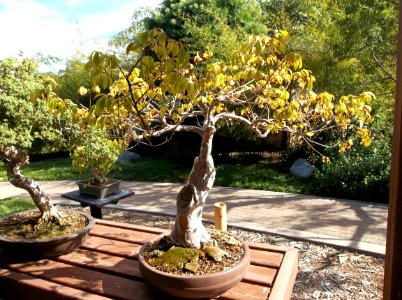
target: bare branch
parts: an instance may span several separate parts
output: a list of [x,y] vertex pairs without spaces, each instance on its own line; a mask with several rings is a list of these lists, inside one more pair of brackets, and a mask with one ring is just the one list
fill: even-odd
[[[221,119],[226,119],[239,121],[255,133],[257,137],[261,138],[265,138],[271,132],[267,130],[262,130],[255,125],[257,124],[255,124],[249,120],[241,116],[225,112],[226,113],[221,113],[215,116],[216,121],[218,121]],[[263,120],[264,122],[268,123],[271,121],[267,120]]]
[[204,130],[201,128],[197,126],[187,125],[167,125],[162,128],[151,133],[152,136],[157,137],[158,137],[168,132],[177,132],[181,131],[190,132],[194,132],[202,136]]
[[308,143],[310,147],[318,153],[319,153],[314,147],[312,144],[323,147],[324,148],[333,148],[339,146],[340,142],[334,145],[323,144],[315,141],[311,139],[304,135],[301,138],[306,142]]
[[388,77],[394,81],[396,81],[396,78],[385,68],[381,62],[376,56],[374,52],[374,49],[371,47],[370,47],[372,55],[375,61],[380,68],[385,72]]

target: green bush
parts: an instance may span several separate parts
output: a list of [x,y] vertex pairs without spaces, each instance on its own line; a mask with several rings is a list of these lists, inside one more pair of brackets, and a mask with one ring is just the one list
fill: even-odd
[[325,164],[318,168],[314,174],[313,179],[315,183],[314,185],[316,189],[315,193],[320,195],[341,198],[355,199],[364,201],[388,203],[390,169],[391,161],[391,143],[381,140],[372,142],[374,143],[368,148],[358,145],[348,152],[343,155],[331,155],[331,164]]

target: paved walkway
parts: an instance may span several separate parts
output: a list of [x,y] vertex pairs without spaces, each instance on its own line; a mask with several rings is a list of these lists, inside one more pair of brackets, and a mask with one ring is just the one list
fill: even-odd
[[[210,194],[205,210],[213,212],[213,204],[222,201],[227,204],[228,225],[280,235],[296,239],[308,240],[360,251],[370,254],[383,256],[385,252],[386,231],[388,210],[388,205],[349,200],[345,200],[267,191],[214,187]],[[175,215],[175,198],[182,185],[169,183],[133,182],[122,182],[122,188],[136,192],[133,196],[120,200],[118,204],[109,206],[125,209],[171,215]],[[76,190],[78,185],[73,181],[47,181],[40,183],[44,190],[59,204],[76,204],[78,203],[61,198],[61,194]],[[21,189],[16,188],[7,182],[0,182],[0,199],[12,197],[29,197],[28,193]]]

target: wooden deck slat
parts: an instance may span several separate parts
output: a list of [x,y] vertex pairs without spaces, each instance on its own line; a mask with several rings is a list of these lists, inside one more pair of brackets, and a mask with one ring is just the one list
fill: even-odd
[[283,263],[282,261],[281,267],[278,271],[275,281],[276,283],[272,288],[269,299],[270,300],[290,299],[293,287],[289,286],[288,282],[294,282],[297,274],[297,265],[298,253],[297,249],[293,249],[287,251],[284,256]]
[[248,244],[250,249],[264,250],[268,250],[270,252],[276,252],[284,254],[287,250],[290,250],[294,248],[279,246],[269,244],[257,243],[249,242]]
[[[19,293],[4,294],[0,288],[0,299],[39,299],[43,300],[74,299],[127,299],[150,300],[169,299],[144,282],[138,268],[137,256],[140,248],[147,239],[152,239],[166,232],[165,230],[101,220],[97,220],[96,224],[83,246],[75,251],[56,258],[28,262],[10,263],[8,258],[0,255],[0,287],[5,284],[12,290],[23,291],[24,297],[13,297]],[[290,299],[290,297],[297,271],[297,249],[250,243],[251,265],[248,272],[240,283],[222,295],[219,299],[233,300],[262,299],[277,300]],[[25,292],[36,296],[31,298],[25,296]]]
[[129,242],[144,243],[155,238],[159,237],[162,233],[153,233],[141,231],[134,231],[131,229],[122,228],[107,226],[100,224],[96,225],[91,231],[91,235],[101,236],[101,237],[124,241]]
[[[58,284],[92,293],[109,297],[113,299],[117,298],[130,299],[145,299],[149,298],[147,284],[142,282],[115,276],[100,272],[77,267],[51,260],[43,260],[38,262],[32,262],[20,264],[13,264],[10,266],[12,270]],[[139,291],[146,298],[138,298]]]
[[270,289],[269,287],[252,284],[245,282],[242,281],[230,290],[225,293],[216,299],[223,300],[250,300],[263,299],[267,299],[268,294],[270,293]]
[[259,250],[250,248],[251,259],[251,263],[254,264],[262,266],[275,267],[279,268],[282,262],[284,254],[283,253],[275,252],[271,252],[264,250]]
[[124,257],[131,257],[138,253],[142,245],[140,244],[126,242],[120,241],[104,238],[97,236],[89,236],[81,248],[89,250],[97,251],[107,253]]
[[110,274],[117,274],[123,277],[130,278],[142,278],[138,266],[138,261],[136,260],[93,251],[90,251],[82,249],[79,249],[75,251],[53,259],[60,262],[73,265],[84,267],[103,272]]
[[96,224],[99,225],[104,225],[106,226],[119,228],[130,229],[136,231],[148,232],[149,233],[161,234],[169,232],[169,230],[153,227],[149,227],[138,225],[113,221],[98,219],[96,219]]
[[1,277],[0,286],[1,288],[0,295],[6,299],[43,300],[66,299],[89,300],[105,300],[110,298],[103,297],[99,295],[90,294],[84,291],[55,283],[10,270],[0,269],[0,279]]
[[243,280],[244,281],[255,284],[267,286],[272,286],[272,284],[279,269],[275,268],[270,268],[251,265],[250,265],[249,269]]

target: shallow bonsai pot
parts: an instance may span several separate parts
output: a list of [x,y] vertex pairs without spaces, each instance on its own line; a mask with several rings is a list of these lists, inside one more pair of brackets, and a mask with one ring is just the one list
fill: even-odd
[[114,179],[108,179],[106,183],[98,184],[93,184],[90,179],[86,179],[78,182],[79,190],[79,194],[81,195],[83,194],[93,196],[99,199],[105,198],[109,195],[117,193],[120,191],[120,180]]
[[[84,242],[89,232],[95,224],[95,218],[80,211],[74,211],[72,212],[79,213],[87,219],[87,225],[83,228],[76,232],[66,235],[41,240],[27,239],[10,239],[0,235],[0,246],[5,252],[5,254],[12,255],[18,257],[40,258],[60,256],[61,255],[72,251],[81,246]],[[24,212],[19,212],[3,218],[0,220],[5,220]],[[67,209],[61,211],[72,211]],[[39,210],[30,210],[34,212]]]
[[218,272],[205,275],[178,275],[160,271],[148,264],[142,254],[147,247],[149,243],[144,244],[140,250],[138,258],[140,272],[146,281],[159,290],[168,295],[183,298],[193,299],[210,298],[218,297],[233,287],[241,281],[247,272],[250,264],[250,252],[248,246],[245,242],[242,242],[244,250],[243,258],[234,266],[228,269]]

